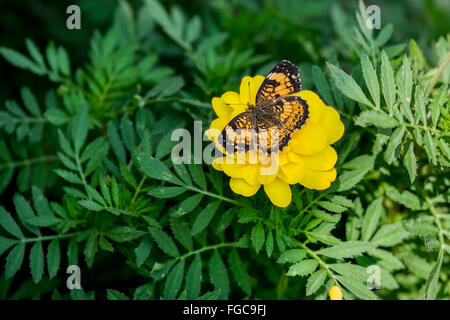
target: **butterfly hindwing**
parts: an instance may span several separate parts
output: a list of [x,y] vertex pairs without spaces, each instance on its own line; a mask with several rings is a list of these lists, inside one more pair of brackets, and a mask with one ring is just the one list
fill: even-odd
[[280,151],[288,144],[291,138],[291,135],[294,130],[299,129],[305,124],[309,116],[309,108],[307,102],[298,96],[288,96],[274,100],[272,104],[263,108],[270,109],[270,113],[279,120],[278,130],[278,147]]
[[218,142],[221,147],[226,150],[220,150],[224,153],[234,153],[238,152],[239,153],[248,151],[252,150],[256,147],[255,142],[256,140],[254,136],[255,134],[255,128],[253,128],[252,119],[252,112],[243,112],[231,120],[225,127],[221,133],[218,138]]
[[261,105],[278,98],[298,92],[301,90],[301,81],[298,67],[286,60],[282,60],[273,67],[266,77],[258,91],[256,97],[256,105]]

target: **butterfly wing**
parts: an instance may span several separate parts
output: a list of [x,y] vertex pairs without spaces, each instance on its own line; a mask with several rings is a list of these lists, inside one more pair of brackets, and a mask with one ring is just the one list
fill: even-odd
[[259,89],[256,96],[256,105],[263,105],[268,102],[284,96],[290,95],[300,91],[302,87],[301,82],[299,68],[292,63],[286,60],[282,60],[273,67],[266,77]]
[[243,112],[231,120],[225,127],[219,136],[218,135],[217,141],[220,146],[222,150],[220,150],[223,154],[243,153],[247,151],[255,149],[256,145],[255,135],[256,133],[255,129],[252,123],[252,112]]
[[273,118],[272,122],[276,123],[279,130],[278,133],[278,142],[279,150],[282,150],[290,141],[292,132],[297,129],[300,129],[306,122],[309,117],[309,108],[307,102],[298,96],[286,96],[288,97],[279,98],[273,101],[273,103],[267,106],[263,107]]

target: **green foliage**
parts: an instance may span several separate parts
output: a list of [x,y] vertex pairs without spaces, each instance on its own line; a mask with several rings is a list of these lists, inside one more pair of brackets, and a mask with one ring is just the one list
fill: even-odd
[[[179,299],[326,299],[330,286],[340,285],[345,299],[445,299],[449,297],[450,225],[449,202],[450,131],[449,88],[450,34],[432,40],[392,43],[406,37],[388,23],[380,31],[365,28],[367,13],[362,1],[357,8],[344,8],[337,2],[313,1],[300,5],[295,1],[237,3],[222,1],[207,3],[195,14],[184,4],[168,6],[160,1],[148,0],[136,8],[123,1],[117,6],[110,29],[92,34],[87,61],[78,66],[66,49],[51,42],[42,50],[30,38],[25,40],[27,53],[1,46],[0,55],[17,69],[50,80],[50,89],[43,93],[27,86],[20,89],[20,101],[7,100],[0,112],[0,255],[3,259],[0,275],[0,299],[38,298],[48,295],[55,299],[84,299],[105,298],[110,300]],[[273,206],[261,190],[249,199],[232,193],[223,174],[206,164],[174,164],[171,159],[173,129],[185,128],[194,133],[193,120],[202,120],[204,127],[214,118],[210,100],[228,90],[237,90],[241,76],[265,73],[274,61],[288,58],[301,67],[304,88],[313,90],[338,111],[347,131],[338,143],[337,179],[328,190],[316,191],[294,185],[292,205],[282,209]],[[91,283],[82,284],[84,289],[68,291],[65,285],[67,265],[79,265]],[[373,291],[368,285],[371,265],[379,267],[381,287]],[[291,17],[294,9],[301,11],[304,20]],[[11,286],[12,278],[23,281],[17,290]],[[134,287],[114,287],[120,280]],[[96,281],[100,269],[106,282]]]

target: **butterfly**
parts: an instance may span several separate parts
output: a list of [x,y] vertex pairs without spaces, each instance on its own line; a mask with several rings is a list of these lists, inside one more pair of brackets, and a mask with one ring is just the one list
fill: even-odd
[[274,152],[283,150],[288,144],[294,131],[301,128],[306,122],[309,116],[308,103],[300,97],[291,95],[301,91],[302,87],[299,69],[291,62],[286,60],[282,60],[273,67],[264,80],[256,94],[255,105],[248,104],[247,110],[233,118],[225,127],[218,137],[217,141],[221,149],[226,149],[222,153],[230,154],[239,153],[244,153],[251,150],[256,150],[268,154]]

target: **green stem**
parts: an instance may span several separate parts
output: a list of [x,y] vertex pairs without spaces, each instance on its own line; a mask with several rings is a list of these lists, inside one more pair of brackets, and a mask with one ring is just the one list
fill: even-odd
[[13,168],[25,166],[30,166],[36,163],[46,162],[50,162],[58,160],[58,156],[40,156],[42,157],[38,157],[30,159],[26,159],[21,161],[17,161],[7,162],[4,164],[0,166],[0,170],[6,168]]
[[430,83],[430,85],[427,89],[427,91],[426,96],[428,96],[430,94],[437,83],[439,79],[444,72],[446,68],[450,61],[450,50],[446,55],[443,62],[442,63],[439,67],[436,73],[432,79]]
[[56,239],[60,239],[71,238],[83,232],[81,231],[77,231],[79,232],[75,232],[66,234],[55,235],[43,236],[36,237],[34,238],[30,238],[20,239],[16,241],[22,243],[27,243],[34,242],[52,240]]
[[38,118],[28,117],[25,117],[21,118],[15,118],[9,119],[7,120],[13,122],[17,124],[18,123],[45,123],[50,122],[45,118]]
[[439,240],[442,250],[445,244],[444,236],[444,229],[442,226],[439,215],[434,206],[431,199],[427,196],[425,196],[425,199],[430,209],[430,213],[433,215],[435,222],[436,226],[438,227],[439,233]]
[[82,169],[81,162],[78,154],[76,154],[75,160],[76,158],[76,163],[78,171],[79,174],[83,184],[86,192],[88,196],[88,199],[92,199],[88,192],[87,191],[87,182],[84,173]]
[[187,189],[195,192],[203,194],[207,196],[222,200],[223,201],[237,205],[243,207],[247,208],[251,208],[252,207],[244,203],[242,203],[236,200],[226,197],[213,193],[191,186],[185,186]]
[[143,185],[146,179],[146,176],[144,175],[139,184],[136,190],[128,207],[126,208],[129,209],[135,201],[142,188]]
[[328,193],[328,191],[326,191],[322,193],[316,198],[312,201],[305,207],[301,210],[299,214],[294,217],[289,225],[289,227],[290,227],[294,226],[297,221],[307,210]]
[[188,258],[189,256],[201,253],[205,251],[212,250],[225,247],[233,247],[235,246],[237,242],[229,242],[225,243],[222,243],[201,248],[197,250],[189,252],[179,257],[175,258],[176,260],[180,260]]
[[304,244],[296,240],[296,241],[302,248],[306,250],[309,255],[314,259],[318,261],[319,265],[326,271],[330,278],[334,280],[336,284],[338,282],[335,276],[323,259],[320,258],[314,251],[309,248]]

